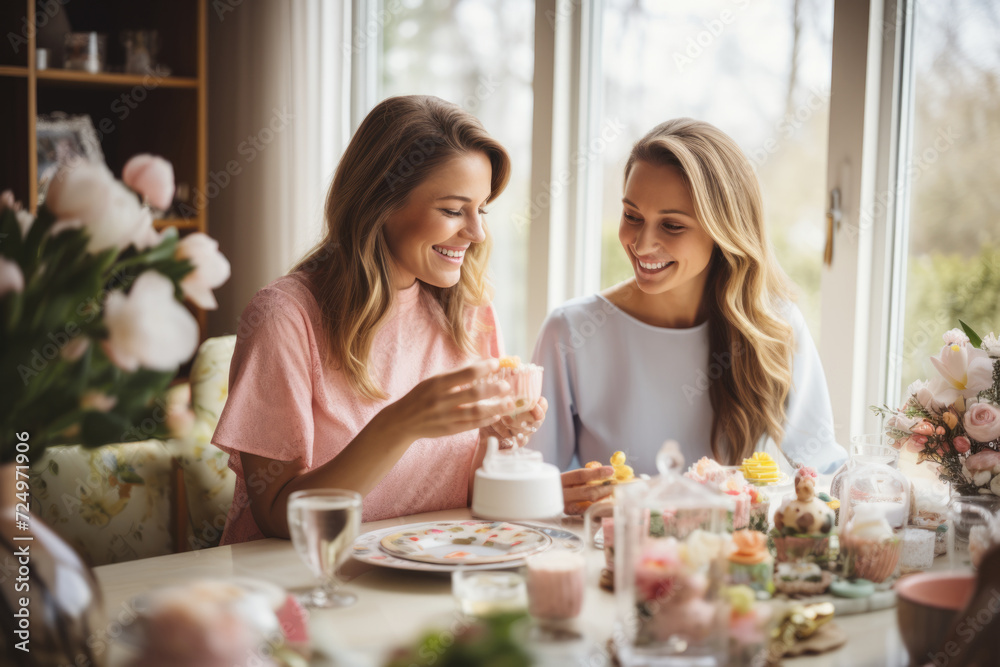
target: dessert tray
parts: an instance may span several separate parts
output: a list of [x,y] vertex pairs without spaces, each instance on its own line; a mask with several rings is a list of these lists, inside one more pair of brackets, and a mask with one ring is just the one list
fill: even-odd
[[[363,534],[354,541],[351,552],[354,559],[367,564],[398,569],[432,572],[450,572],[456,569],[491,569],[522,566],[527,555],[551,549],[571,551],[582,551],[583,541],[573,532],[549,525],[522,522],[514,523],[469,520],[461,521],[423,523],[406,526],[396,526]],[[405,533],[415,533],[405,538],[414,537],[427,540],[426,547],[432,544],[429,537],[422,537],[418,532],[436,528],[459,526],[463,532],[448,533],[462,539],[482,540],[484,544],[491,533],[474,533],[474,527],[505,525],[517,529],[503,532],[515,533],[524,531],[532,545],[519,550],[517,545],[513,553],[506,551],[502,556],[496,552],[465,558],[444,558],[439,553],[427,559],[415,559],[413,553],[402,553],[402,547],[395,543]],[[470,551],[469,547],[476,546],[474,542],[447,545],[450,551]]]

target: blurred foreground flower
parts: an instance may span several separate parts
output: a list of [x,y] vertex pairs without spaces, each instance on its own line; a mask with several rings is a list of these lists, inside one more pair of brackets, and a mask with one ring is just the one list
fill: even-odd
[[[15,461],[16,433],[30,433],[30,459],[37,460],[46,447],[55,444],[80,444],[91,447],[141,438],[164,438],[190,428],[183,410],[163,411],[166,392],[179,367],[196,351],[199,335],[197,322],[182,301],[186,297],[199,307],[216,307],[212,291],[229,277],[229,263],[218,251],[216,242],[202,233],[181,241],[175,228],[157,232],[150,213],[134,192],[116,180],[106,167],[79,160],[66,165],[55,174],[36,218],[21,209],[10,192],[0,193],[0,352],[0,463]],[[127,182],[155,207],[168,207],[174,188],[172,167],[160,158],[141,156],[127,164]]]

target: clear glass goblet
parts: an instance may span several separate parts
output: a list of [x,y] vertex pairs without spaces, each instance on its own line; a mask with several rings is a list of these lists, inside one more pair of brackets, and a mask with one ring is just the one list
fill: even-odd
[[291,539],[300,557],[315,575],[322,580],[322,585],[299,597],[300,603],[311,608],[333,608],[350,606],[357,601],[355,594],[341,590],[337,570],[350,554],[353,541],[359,533],[362,511],[362,496],[354,491],[334,489],[295,491],[288,499],[288,522]]

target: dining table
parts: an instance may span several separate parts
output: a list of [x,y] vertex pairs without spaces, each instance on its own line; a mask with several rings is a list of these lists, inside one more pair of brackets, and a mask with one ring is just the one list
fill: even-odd
[[[354,667],[381,666],[394,648],[411,645],[426,632],[459,630],[466,622],[457,609],[449,573],[407,571],[349,560],[340,569],[345,588],[358,596],[354,606],[308,611],[308,629],[317,655],[325,657],[314,664]],[[109,667],[128,664],[128,648],[119,640],[136,617],[130,602],[138,595],[160,587],[189,583],[197,579],[250,578],[275,584],[292,593],[311,590],[319,582],[298,555],[290,541],[281,539],[260,540],[96,567],[94,571],[103,596],[107,620],[106,642],[109,647]],[[905,666],[909,663],[897,626],[894,607],[872,612],[835,617],[834,621],[849,639],[841,648],[823,654],[785,658],[782,663],[797,667]],[[587,581],[583,609],[576,622],[587,646],[587,665],[608,664],[606,648],[615,626],[616,608],[614,595],[598,586],[605,555],[589,544],[583,548],[587,563]],[[435,521],[466,520],[472,518],[469,508],[433,512],[364,523],[360,534],[396,526]],[[545,522],[573,532],[583,536],[583,523],[574,517],[563,517]]]

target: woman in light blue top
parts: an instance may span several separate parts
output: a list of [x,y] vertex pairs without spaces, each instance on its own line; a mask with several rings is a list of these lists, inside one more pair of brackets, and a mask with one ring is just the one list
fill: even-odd
[[[636,143],[626,164],[620,241],[633,267],[634,277],[597,295],[574,300],[553,311],[544,324],[535,349],[534,362],[545,367],[543,393],[549,404],[548,416],[531,444],[564,471],[594,459],[606,464],[615,450],[622,450],[637,473],[655,473],[655,454],[666,439],[678,440],[688,463],[709,455],[725,465],[736,465],[757,450],[769,450],[787,470],[804,463],[830,473],[846,459],[846,452],[834,439],[832,410],[822,365],[799,309],[790,301],[787,279],[775,261],[767,239],[759,184],[749,161],[732,139],[710,124],[689,119],[676,119],[659,125]],[[562,476],[568,513],[611,492],[610,486],[589,486],[585,483],[612,475],[608,465],[590,470],[571,470]]]

